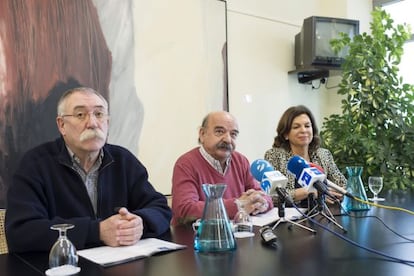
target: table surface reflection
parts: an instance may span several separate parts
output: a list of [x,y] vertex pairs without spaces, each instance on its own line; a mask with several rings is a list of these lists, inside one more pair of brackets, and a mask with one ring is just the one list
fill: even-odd
[[[385,276],[394,275],[414,275],[414,265],[402,263],[370,252],[345,241],[334,234],[316,225],[310,225],[318,232],[314,234],[296,226],[288,227],[289,223],[283,222],[275,229],[275,233],[278,237],[278,248],[274,248],[263,245],[257,227],[255,236],[250,238],[237,239],[237,249],[231,253],[211,254],[204,254],[198,253],[193,250],[194,233],[191,227],[173,227],[166,238],[177,243],[188,245],[186,249],[160,254],[127,263],[106,268],[101,267],[81,257],[79,263],[82,271],[77,275],[102,275],[109,276],[152,275],[156,276],[165,275],[176,276],[197,275],[238,275],[242,276],[263,275],[304,275],[308,276],[319,275],[365,275]],[[324,226],[354,242],[396,258],[414,261],[414,243],[406,240],[389,231],[378,219],[362,216],[375,215],[382,219],[389,227],[407,238],[414,239],[414,216],[404,212],[375,207],[371,207],[371,211],[356,212],[352,215],[360,218],[343,215],[335,216],[337,222],[347,230],[345,234],[333,224],[321,218],[320,223]],[[7,271],[5,275],[43,275],[48,265],[48,257],[46,253],[26,253],[24,254],[8,254],[0,256],[0,267],[3,271]],[[403,207],[411,210],[414,205],[412,194],[389,194],[386,201],[379,204]]]

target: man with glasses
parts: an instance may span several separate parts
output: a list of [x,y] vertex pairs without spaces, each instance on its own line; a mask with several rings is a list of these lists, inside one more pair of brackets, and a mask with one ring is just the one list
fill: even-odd
[[56,231],[49,230],[52,225],[66,223],[76,226],[68,232],[68,237],[78,249],[104,245],[115,246],[132,245],[142,238],[158,236],[169,230],[171,211],[164,196],[155,190],[148,180],[147,170],[133,154],[124,148],[106,143],[109,123],[108,103],[99,93],[90,88],[80,87],[65,92],[58,102],[56,122],[61,136],[54,141],[43,144],[27,152],[23,158],[14,176],[8,192],[6,218],[6,235],[10,252],[39,251],[49,251],[57,237]]
[[256,214],[268,211],[269,209],[273,208],[272,199],[261,190],[260,185],[251,175],[249,162],[245,156],[235,151],[236,142],[239,132],[237,121],[230,113],[223,111],[209,113],[203,120],[199,132],[199,142],[200,146],[193,149],[183,155],[176,161],[173,172],[172,185],[172,194],[173,224],[189,224],[202,217],[202,213],[204,208],[206,198],[202,189],[202,184],[208,184],[223,183],[227,185],[223,198],[223,201],[229,217],[232,218],[238,212],[237,203],[243,203],[246,211],[250,214]]

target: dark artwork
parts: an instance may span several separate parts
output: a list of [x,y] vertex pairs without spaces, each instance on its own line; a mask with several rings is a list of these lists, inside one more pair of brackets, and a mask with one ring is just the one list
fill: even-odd
[[56,125],[56,104],[62,93],[68,89],[82,85],[94,88],[99,91],[107,98],[109,94],[108,90],[111,74],[112,59],[100,26],[96,9],[91,0],[58,1],[54,0],[0,0],[0,209],[5,207],[7,187],[11,183],[12,175],[23,153],[29,149],[41,143],[54,139],[59,135]]

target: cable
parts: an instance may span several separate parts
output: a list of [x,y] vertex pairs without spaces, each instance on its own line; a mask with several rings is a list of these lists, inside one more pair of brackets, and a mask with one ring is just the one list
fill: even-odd
[[401,211],[409,213],[409,214],[414,215],[414,213],[413,211],[398,207],[390,206],[381,205],[379,204],[367,201],[364,200],[357,197],[353,197],[354,200],[370,205],[382,208],[393,210]]
[[363,249],[370,252],[391,260],[396,262],[406,264],[414,267],[414,260],[407,260],[398,258],[384,253],[379,251],[362,245],[334,231],[323,225],[314,219],[308,216],[303,212],[292,202],[293,203],[293,207],[302,215],[307,218],[312,222],[329,232],[339,238],[353,245]]
[[[359,216],[354,216],[349,213],[346,209],[344,209],[340,201],[338,199],[333,202],[336,202],[344,212],[347,215],[354,218],[375,218],[381,222],[386,228],[397,236],[408,241],[413,242],[414,242],[414,239],[412,239],[405,237],[389,227],[382,219],[377,216],[373,215]],[[387,206],[378,204],[363,200],[354,196],[351,197],[351,198],[363,203],[365,203],[376,207],[406,212],[414,216],[414,212],[403,208],[391,206]]]
[[386,228],[397,236],[408,241],[413,242],[414,242],[414,239],[411,239],[406,237],[392,229],[379,217],[374,215],[370,215],[356,216],[353,215],[344,208],[343,207],[340,203],[339,205],[340,207],[343,212],[350,217],[355,218],[375,218],[381,222],[384,226]]
[[380,221],[383,225],[386,228],[391,232],[395,234],[397,236],[405,240],[412,242],[414,242],[414,239],[411,239],[406,237],[392,229],[380,218],[379,217],[374,215],[358,216],[354,216],[349,214],[348,216],[352,217],[353,218],[374,218]]

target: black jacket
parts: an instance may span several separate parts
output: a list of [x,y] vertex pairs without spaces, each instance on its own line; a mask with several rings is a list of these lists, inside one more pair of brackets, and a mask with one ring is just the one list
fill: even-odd
[[119,146],[106,144],[103,149],[104,154],[99,173],[97,188],[98,192],[97,214],[95,214],[84,184],[80,176],[71,166],[72,162],[62,137],[52,142],[48,142],[29,151],[25,154],[13,178],[13,182],[8,191],[6,217],[6,236],[10,252],[39,251],[49,251],[58,236],[57,231],[49,229],[51,225],[61,223],[68,223],[76,225],[73,229],[68,230],[68,237],[78,249],[102,245],[99,236],[99,222],[115,213],[114,208],[121,206],[127,207],[129,211],[142,217],[144,225],[143,237],[156,237],[169,230],[171,211],[167,204],[166,197],[157,192],[149,182],[147,170],[133,154],[126,149]]

